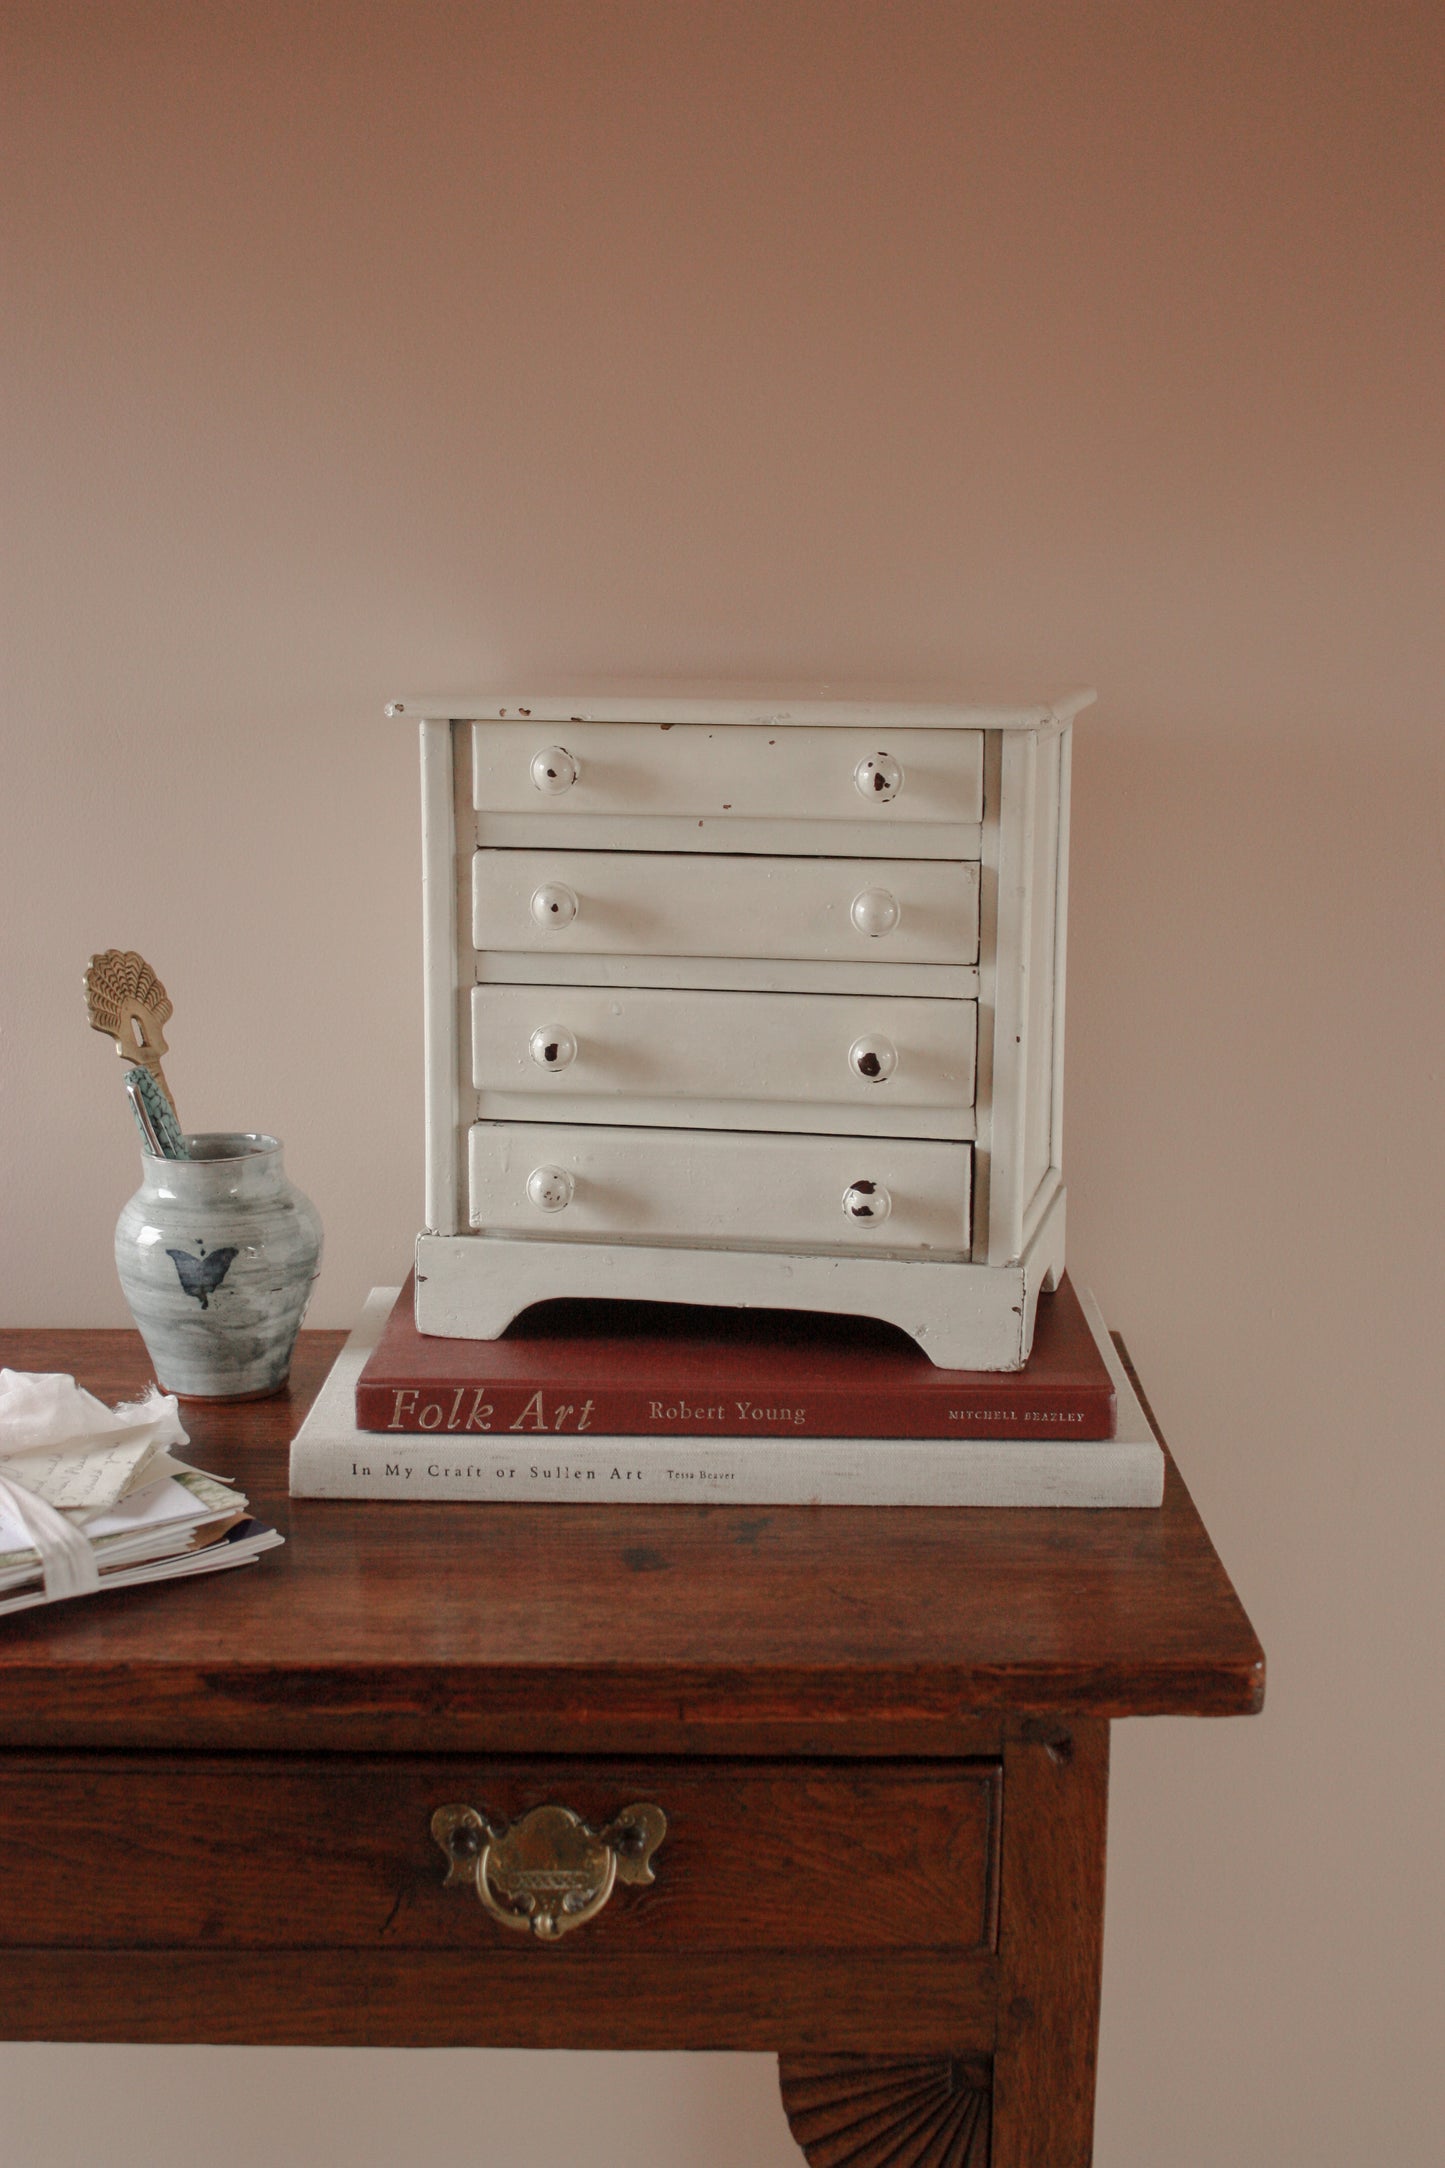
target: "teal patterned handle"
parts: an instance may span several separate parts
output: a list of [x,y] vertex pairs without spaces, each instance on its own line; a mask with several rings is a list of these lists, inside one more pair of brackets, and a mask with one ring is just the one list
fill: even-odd
[[154,1155],[168,1159],[187,1159],[189,1154],[170,1103],[150,1072],[143,1067],[137,1066],[127,1071],[125,1081],[146,1149]]

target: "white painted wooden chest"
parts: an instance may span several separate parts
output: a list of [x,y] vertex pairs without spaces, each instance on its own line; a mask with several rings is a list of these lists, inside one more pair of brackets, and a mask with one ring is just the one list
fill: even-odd
[[492,1338],[528,1304],[553,1296],[608,1296],[831,1311],[892,1320],[943,1366],[1013,1370],[1028,1357],[1038,1296],[1063,1270],[1065,1204],[1060,1152],[1069,762],[1072,718],[1093,696],[1085,691],[1038,706],[702,697],[656,690],[635,696],[396,701],[387,712],[420,721],[424,836],[427,1224],[417,1243],[417,1324],[428,1334]]

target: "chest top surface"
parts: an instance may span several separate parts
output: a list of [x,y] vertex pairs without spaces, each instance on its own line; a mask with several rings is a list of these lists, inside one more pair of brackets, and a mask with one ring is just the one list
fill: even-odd
[[999,694],[979,698],[937,688],[904,692],[869,686],[838,695],[827,688],[760,682],[736,684],[687,680],[632,686],[576,681],[537,691],[503,685],[463,694],[406,695],[388,702],[386,715],[402,720],[470,720],[597,721],[661,723],[671,721],[742,726],[785,725],[875,728],[879,723],[906,723],[923,728],[1013,729],[1068,722],[1097,698],[1092,688],[1073,688],[1040,702]]

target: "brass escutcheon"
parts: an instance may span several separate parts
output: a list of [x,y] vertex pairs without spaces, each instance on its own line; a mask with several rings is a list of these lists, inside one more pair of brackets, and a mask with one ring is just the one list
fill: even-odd
[[431,1834],[450,1864],[445,1883],[473,1885],[483,1905],[501,1924],[551,1942],[596,1916],[606,1904],[617,1880],[640,1885],[655,1880],[650,1860],[667,1832],[666,1816],[658,1806],[641,1802],[623,1808],[605,1828],[594,1829],[568,1808],[553,1804],[536,1807],[514,1824],[499,1823],[481,1809],[458,1804],[439,1807],[431,1817]]

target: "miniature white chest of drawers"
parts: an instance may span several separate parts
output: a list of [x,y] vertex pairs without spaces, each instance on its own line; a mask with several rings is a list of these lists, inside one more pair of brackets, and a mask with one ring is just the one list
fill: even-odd
[[1034,707],[681,697],[656,691],[636,696],[396,701],[387,712],[421,723],[424,850],[427,1224],[417,1243],[417,1324],[424,1333],[491,1339],[529,1304],[560,1295],[828,1310],[895,1322],[947,1368],[1017,1369],[1030,1350],[1037,1298],[1063,1270],[1062,1051],[1070,733],[1088,692]]

